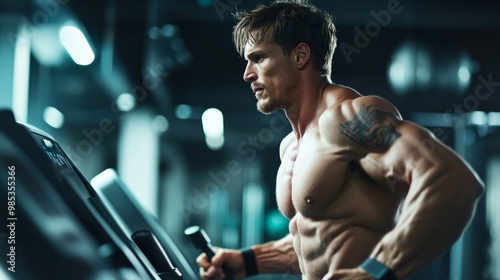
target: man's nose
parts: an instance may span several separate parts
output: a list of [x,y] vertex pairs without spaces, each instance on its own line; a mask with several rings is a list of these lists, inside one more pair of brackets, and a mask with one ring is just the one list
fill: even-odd
[[249,62],[246,67],[243,76],[243,78],[245,81],[250,83],[255,81],[257,79],[257,75],[254,70],[253,67],[250,62]]

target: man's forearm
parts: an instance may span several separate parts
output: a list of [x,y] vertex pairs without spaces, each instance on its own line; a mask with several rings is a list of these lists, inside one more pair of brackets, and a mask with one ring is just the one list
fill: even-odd
[[293,247],[293,240],[290,234],[279,240],[253,246],[252,246],[255,256],[257,264],[257,267],[259,274],[277,273],[300,274],[300,269],[298,263],[298,259]]

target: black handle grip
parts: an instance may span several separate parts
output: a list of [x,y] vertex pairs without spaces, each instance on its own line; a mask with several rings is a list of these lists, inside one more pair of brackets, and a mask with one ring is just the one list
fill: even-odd
[[163,279],[182,279],[182,275],[178,269],[174,267],[161,245],[157,239],[152,232],[146,229],[142,229],[137,231],[132,234],[132,239],[137,245],[147,258],[155,269],[158,275]]
[[[212,258],[215,254],[215,251],[212,245],[209,237],[203,229],[198,226],[192,226],[185,229],[184,234],[190,238],[195,247],[199,249],[207,255],[209,262]],[[233,280],[236,278],[232,274],[228,272],[227,268],[223,264],[222,268],[227,280]]]

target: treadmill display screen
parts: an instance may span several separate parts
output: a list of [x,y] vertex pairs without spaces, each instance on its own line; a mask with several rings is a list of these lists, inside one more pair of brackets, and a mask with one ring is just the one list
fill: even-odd
[[51,140],[47,139],[43,138],[45,139],[42,139],[44,145],[42,147],[49,157],[53,162],[56,165],[63,168],[72,168],[72,167],[68,160],[65,156],[60,153],[59,152],[55,145]]
[[39,144],[43,150],[52,161],[52,168],[60,181],[66,180],[70,185],[72,185],[82,198],[86,199],[93,196],[93,192],[90,191],[88,186],[83,182],[84,179],[75,171],[70,161],[66,156],[60,147],[56,142],[52,140],[35,133],[32,133],[33,136]]

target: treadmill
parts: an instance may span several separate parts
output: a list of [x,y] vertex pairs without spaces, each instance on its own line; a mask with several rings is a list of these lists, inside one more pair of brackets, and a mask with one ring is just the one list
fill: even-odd
[[11,110],[0,110],[0,169],[0,181],[2,185],[14,181],[13,186],[0,188],[0,193],[5,209],[1,211],[0,218],[12,227],[0,227],[0,256],[7,279],[71,279],[94,280],[121,279],[127,280],[146,279],[164,280],[177,279],[196,279],[195,273],[168,235],[154,219],[148,217],[148,222],[133,232],[127,231],[121,215],[127,215],[113,210],[108,201],[100,196],[65,153],[55,139],[45,132],[30,125],[17,123]]

